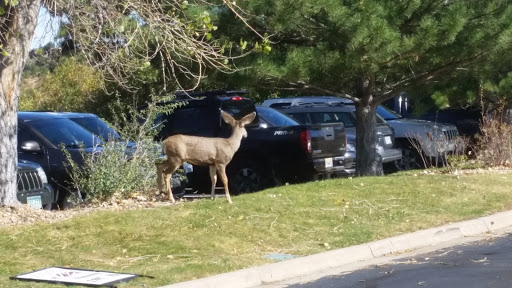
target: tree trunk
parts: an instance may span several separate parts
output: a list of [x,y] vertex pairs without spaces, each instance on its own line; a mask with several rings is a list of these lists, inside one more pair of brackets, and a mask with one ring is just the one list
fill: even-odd
[[376,108],[378,104],[373,100],[374,78],[372,77],[362,77],[355,80],[356,96],[360,101],[356,103],[356,117],[357,121],[356,128],[356,176],[378,176],[383,175],[382,157],[378,152],[378,144],[376,114]]
[[6,205],[9,206],[18,204],[16,195],[17,191],[17,114],[19,98],[19,93],[22,71],[29,52],[30,47],[37,21],[38,14],[40,6],[40,0],[25,0],[14,6],[6,5],[4,0],[0,2],[0,6],[5,11],[0,17],[0,42],[3,46],[2,49],[8,54],[4,55],[0,55],[0,206]]

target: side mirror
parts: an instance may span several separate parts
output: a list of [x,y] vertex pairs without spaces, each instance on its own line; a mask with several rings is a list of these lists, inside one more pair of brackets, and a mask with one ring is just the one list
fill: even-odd
[[31,140],[30,141],[26,141],[21,143],[20,147],[22,152],[34,153],[38,153],[42,151],[42,149],[38,142]]

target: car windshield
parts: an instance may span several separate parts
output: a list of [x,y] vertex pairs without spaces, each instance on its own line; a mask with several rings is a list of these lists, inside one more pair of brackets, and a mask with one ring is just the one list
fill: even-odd
[[400,115],[389,109],[381,105],[380,104],[377,108],[377,114],[385,120],[394,120],[402,118]]
[[272,126],[278,127],[282,127],[300,125],[298,122],[293,119],[274,109],[266,107],[257,107],[256,109],[259,117],[266,122]]
[[93,147],[101,142],[99,139],[86,129],[74,122],[68,119],[60,118],[54,118],[52,119],[46,119],[30,121],[30,126],[41,134],[56,147],[62,144],[66,147],[71,148],[76,148],[80,147],[89,148]]
[[97,117],[78,117],[74,118],[69,118],[79,124],[104,140],[118,140],[121,138],[119,134],[106,123]]

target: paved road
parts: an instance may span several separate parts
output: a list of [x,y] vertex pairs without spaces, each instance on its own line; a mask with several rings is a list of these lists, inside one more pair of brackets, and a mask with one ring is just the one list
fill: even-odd
[[475,242],[441,249],[436,251],[395,260],[386,264],[382,264],[348,273],[332,276],[326,276],[308,283],[279,285],[271,285],[267,287],[310,288],[401,288],[417,287],[454,288],[460,287],[469,288],[512,288],[512,234],[506,234],[499,237],[493,237]]

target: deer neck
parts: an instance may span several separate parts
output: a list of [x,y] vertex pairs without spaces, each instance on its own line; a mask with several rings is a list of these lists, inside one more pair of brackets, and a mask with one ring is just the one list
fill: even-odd
[[233,152],[235,152],[239,149],[243,135],[243,129],[242,129],[238,127],[233,127],[233,131],[230,137],[227,139],[230,144],[230,146],[233,150]]

